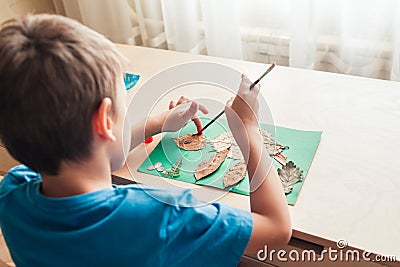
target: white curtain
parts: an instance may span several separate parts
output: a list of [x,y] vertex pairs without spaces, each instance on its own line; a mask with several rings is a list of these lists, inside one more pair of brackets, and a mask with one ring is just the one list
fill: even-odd
[[278,1],[266,0],[53,0],[58,12],[77,19],[116,42],[168,49],[172,50],[269,63],[275,61],[281,65],[327,71],[400,81],[400,0],[282,0]]
[[73,18],[79,21],[97,31],[103,34],[113,41],[120,43],[133,43],[133,35],[131,13],[132,13],[131,9],[126,0],[52,0],[57,13]]

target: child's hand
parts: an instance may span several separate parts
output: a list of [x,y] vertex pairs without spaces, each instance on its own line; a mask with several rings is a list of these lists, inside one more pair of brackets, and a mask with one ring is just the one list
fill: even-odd
[[208,110],[204,106],[197,103],[183,96],[182,95],[177,102],[173,101],[170,102],[169,107],[170,110],[166,118],[163,126],[162,131],[167,131],[171,132],[176,131],[180,129],[187,124],[190,119],[194,122],[198,131],[202,130],[202,125],[200,120],[196,114],[199,109],[203,114],[207,114]]
[[258,121],[257,117],[259,108],[259,103],[257,98],[259,93],[260,88],[258,84],[250,90],[250,85],[253,83],[242,73],[242,80],[237,94],[235,98],[228,101],[225,108],[226,115],[230,126],[231,130],[237,129],[239,127],[249,129],[247,128],[258,127]]

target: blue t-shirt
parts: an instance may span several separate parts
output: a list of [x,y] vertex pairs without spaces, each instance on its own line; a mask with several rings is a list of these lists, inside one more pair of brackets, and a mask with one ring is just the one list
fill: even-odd
[[218,203],[202,204],[187,190],[169,190],[152,188],[141,185],[118,186],[80,195],[62,198],[49,198],[40,193],[41,179],[39,174],[34,172],[25,166],[17,166],[9,171],[0,184],[0,225],[13,259],[17,266],[191,266],[234,266],[238,264],[251,235],[252,227],[251,213]]

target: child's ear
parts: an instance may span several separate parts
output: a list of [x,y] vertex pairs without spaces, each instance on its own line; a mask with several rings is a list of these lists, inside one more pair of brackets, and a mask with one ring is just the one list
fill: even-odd
[[117,140],[113,132],[112,127],[113,124],[111,111],[112,107],[112,100],[107,97],[102,100],[102,101],[99,107],[94,115],[93,121],[94,123],[94,129],[97,134],[106,139],[113,142]]

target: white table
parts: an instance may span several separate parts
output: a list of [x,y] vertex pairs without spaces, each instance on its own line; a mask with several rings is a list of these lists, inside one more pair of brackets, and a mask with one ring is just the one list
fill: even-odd
[[[400,203],[398,199],[400,186],[400,83],[278,66],[268,78],[263,80],[262,93],[267,97],[276,125],[307,130],[322,130],[323,134],[318,149],[295,206],[290,208],[294,231],[293,236],[325,247],[330,246],[336,248],[335,242],[343,238],[353,247],[388,256],[394,255],[400,260]],[[144,81],[161,70],[180,63],[195,61],[207,61],[225,64],[247,74],[253,80],[265,70],[266,65],[262,64],[131,46],[119,45],[119,49],[130,59],[133,65],[128,71],[142,75],[139,83],[130,95],[132,97]],[[115,173],[121,176],[151,185],[160,185],[160,178],[136,172],[136,168],[142,163],[146,156],[145,146],[141,145],[130,154],[128,161],[133,177],[126,167]],[[249,209],[249,198],[238,194],[228,193],[221,201],[242,209]],[[196,191],[198,198],[207,200],[216,189],[205,187],[204,191]],[[148,151],[152,150],[158,142],[154,142],[146,147]],[[181,184],[186,187],[198,187],[194,185]]]

